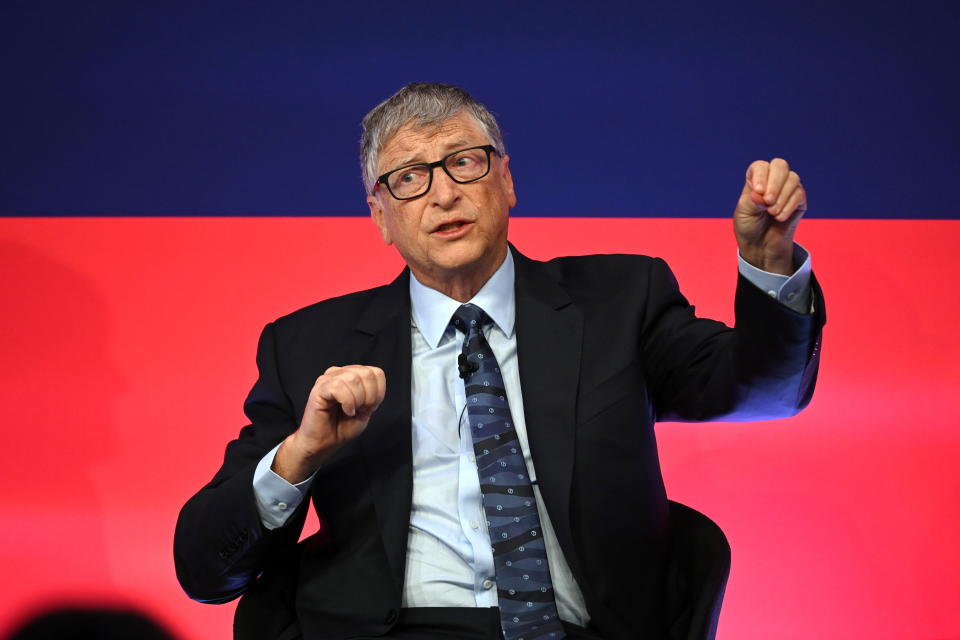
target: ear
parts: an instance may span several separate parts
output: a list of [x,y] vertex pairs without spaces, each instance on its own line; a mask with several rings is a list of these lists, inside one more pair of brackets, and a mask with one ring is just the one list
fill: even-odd
[[382,206],[374,195],[368,195],[366,201],[370,210],[371,216],[374,222],[377,226],[384,242],[388,245],[392,245],[392,240],[387,226],[385,220],[385,215]]
[[507,197],[509,206],[511,208],[516,207],[517,201],[511,172],[509,168],[509,161],[510,159],[508,155],[504,155],[501,160],[500,178],[503,190]]

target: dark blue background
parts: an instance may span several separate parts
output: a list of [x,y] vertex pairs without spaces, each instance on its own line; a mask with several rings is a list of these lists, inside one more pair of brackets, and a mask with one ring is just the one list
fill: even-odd
[[960,153],[958,82],[960,3],[908,2],[615,2],[221,2],[7,2],[0,13],[0,59],[3,91],[0,114],[0,214],[17,215],[367,215],[356,157],[360,117],[407,81],[436,80],[462,84],[497,114],[505,131],[520,199],[517,215],[594,216],[727,216],[739,192],[744,169],[751,159],[783,155],[799,170],[811,194],[812,217],[957,218]]

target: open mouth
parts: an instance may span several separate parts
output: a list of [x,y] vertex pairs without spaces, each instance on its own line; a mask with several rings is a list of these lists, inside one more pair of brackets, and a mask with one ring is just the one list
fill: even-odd
[[434,231],[440,233],[447,233],[458,230],[466,225],[471,224],[468,221],[460,220],[440,224]]

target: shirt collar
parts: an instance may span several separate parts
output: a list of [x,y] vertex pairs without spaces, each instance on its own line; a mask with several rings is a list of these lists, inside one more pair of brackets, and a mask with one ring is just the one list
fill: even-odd
[[[410,285],[410,293],[413,322],[430,347],[435,348],[439,345],[453,314],[462,303],[420,283],[411,272]],[[515,312],[514,268],[512,254],[508,249],[504,262],[469,302],[483,309],[507,338],[511,338],[514,330]]]

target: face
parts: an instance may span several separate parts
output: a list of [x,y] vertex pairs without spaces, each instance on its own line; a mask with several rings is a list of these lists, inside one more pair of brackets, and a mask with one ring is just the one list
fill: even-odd
[[[450,291],[478,290],[502,263],[507,251],[508,212],[516,203],[508,157],[491,153],[489,174],[477,181],[466,184],[457,184],[439,167],[434,170],[432,186],[426,194],[416,199],[402,201],[394,199],[382,185],[367,200],[372,216],[385,242],[396,247],[418,280],[427,285],[450,295]],[[433,162],[456,150],[491,143],[470,115],[462,113],[436,126],[420,130],[407,124],[386,142],[378,158],[378,175],[412,162]]]

